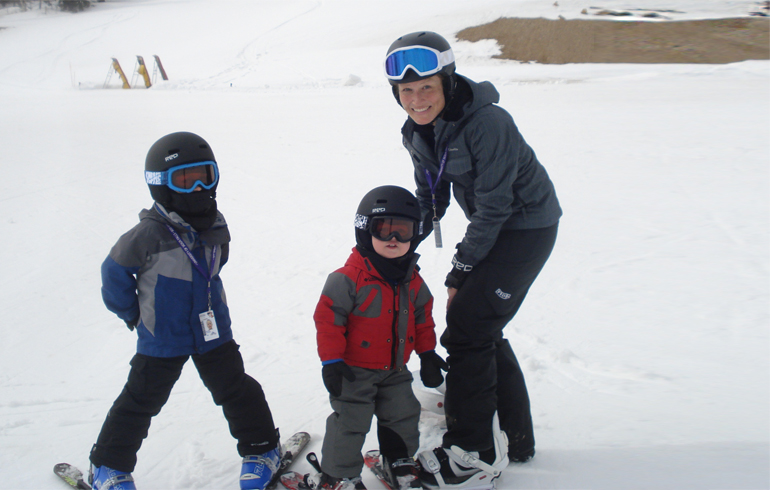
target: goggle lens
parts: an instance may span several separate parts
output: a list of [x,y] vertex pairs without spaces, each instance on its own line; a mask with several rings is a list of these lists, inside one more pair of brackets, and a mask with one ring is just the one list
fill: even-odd
[[399,78],[403,77],[404,73],[410,66],[421,75],[427,74],[431,71],[438,71],[439,67],[438,56],[436,52],[423,48],[410,48],[410,49],[394,52],[387,57],[385,64],[386,74],[390,77]]
[[169,177],[170,187],[175,190],[181,189],[184,191],[192,191],[199,185],[205,188],[211,188],[217,179],[215,167],[213,164],[204,162],[193,166],[183,166],[175,169],[171,169]]
[[371,220],[370,231],[371,235],[381,241],[388,241],[395,237],[397,241],[404,243],[412,241],[415,237],[416,223],[414,220],[404,218],[376,217]]

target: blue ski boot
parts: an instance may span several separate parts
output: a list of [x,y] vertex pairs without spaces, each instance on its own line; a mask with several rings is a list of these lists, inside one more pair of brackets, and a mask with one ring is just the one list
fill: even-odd
[[240,488],[243,490],[261,490],[266,487],[276,473],[279,467],[281,458],[281,446],[280,442],[276,448],[266,453],[259,455],[252,455],[243,457],[240,481]]
[[92,486],[93,490],[137,490],[131,473],[122,472],[105,466],[96,467],[91,464],[89,480]]

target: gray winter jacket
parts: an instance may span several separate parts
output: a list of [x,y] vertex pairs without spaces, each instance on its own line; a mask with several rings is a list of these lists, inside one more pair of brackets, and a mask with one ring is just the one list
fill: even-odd
[[411,155],[415,171],[416,192],[429,233],[431,229],[429,221],[433,214],[432,195],[426,172],[430,172],[434,185],[439,171],[439,161],[447,150],[447,163],[436,193],[438,217],[443,216],[450,201],[450,183],[455,198],[470,222],[458,250],[458,257],[463,263],[473,266],[485,258],[496,241],[501,230],[531,229],[548,227],[557,223],[562,213],[553,185],[546,171],[520,133],[509,113],[495,104],[499,101],[499,94],[490,82],[477,83],[459,75],[460,83],[468,83],[473,97],[463,107],[460,119],[449,121],[439,117],[434,128],[435,144],[432,148],[415,129],[415,123],[409,118],[402,129],[403,143]]
[[[138,336],[137,353],[154,357],[170,357],[205,353],[233,339],[231,321],[225,293],[219,273],[228,259],[230,234],[223,216],[219,212],[213,227],[199,234],[175,213],[169,213],[156,202],[151,210],[143,210],[140,214],[140,222],[117,241],[102,265],[102,295],[106,307],[126,322],[139,321],[136,329]],[[165,225],[171,226],[188,247],[203,269],[211,275],[211,302],[219,334],[219,339],[206,341],[198,315],[208,310],[207,278],[197,269]],[[212,271],[212,250],[217,249]]]

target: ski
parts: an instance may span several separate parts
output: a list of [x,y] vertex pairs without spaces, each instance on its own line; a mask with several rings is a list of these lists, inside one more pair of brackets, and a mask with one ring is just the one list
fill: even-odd
[[370,450],[364,454],[364,460],[365,466],[371,470],[380,482],[389,490],[393,490],[393,486],[388,481],[380,462],[380,452],[377,450]]
[[[280,480],[281,475],[288,470],[296,457],[304,448],[310,440],[310,435],[306,432],[297,432],[283,443],[284,452],[280,462],[279,467],[271,481],[267,484],[266,489],[274,489]],[[92,487],[84,480],[82,472],[77,468],[67,463],[59,463],[54,466],[53,470],[55,474],[73,488],[84,490],[92,490]]]
[[297,432],[287,439],[283,444],[283,448],[284,452],[280,461],[279,467],[266,487],[267,490],[275,488],[280,480],[282,475],[287,472],[297,456],[303,450],[310,440],[311,437],[309,433],[305,432]]
[[[306,490],[310,488],[305,478],[310,475],[305,475],[292,471],[284,473],[281,477],[281,482],[283,486],[290,490]],[[311,466],[320,474],[322,470],[316,454],[313,451],[307,454],[306,459]]]
[[91,490],[92,487],[84,481],[82,472],[77,468],[67,463],[59,463],[54,466],[53,472],[73,488],[85,490]]
[[309,488],[306,482],[305,478],[307,475],[292,471],[289,471],[280,476],[281,484],[289,490],[308,490]]

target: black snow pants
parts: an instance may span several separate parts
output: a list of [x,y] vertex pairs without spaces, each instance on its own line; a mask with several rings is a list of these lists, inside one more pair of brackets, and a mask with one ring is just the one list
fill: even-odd
[[529,289],[547,261],[554,246],[558,227],[557,223],[551,227],[539,229],[503,231],[487,257],[473,268],[454,298],[447,313],[447,327],[440,341],[447,351],[450,369],[447,374],[445,406],[448,428],[443,440],[443,447],[458,446],[467,451],[485,451],[493,447],[492,424],[494,412],[498,411],[501,427],[509,437],[509,458],[518,460],[534,453],[534,437],[529,398],[523,374],[510,344],[503,337],[502,331],[518,311]]
[[222,407],[232,435],[238,442],[237,449],[241,456],[261,454],[275,448],[278,444],[279,436],[261,386],[258,382],[245,373],[243,361],[237,342],[231,341],[203,354],[166,358],[153,357],[137,354],[130,360],[131,368],[126,385],[110,409],[97,440],[91,452],[90,459],[95,466],[105,465],[118,471],[133,472],[137,461],[137,453],[148,433],[152,417],[158,414],[166,402],[175,383],[179,378],[185,363],[191,356],[204,384],[212,394],[215,404]]

